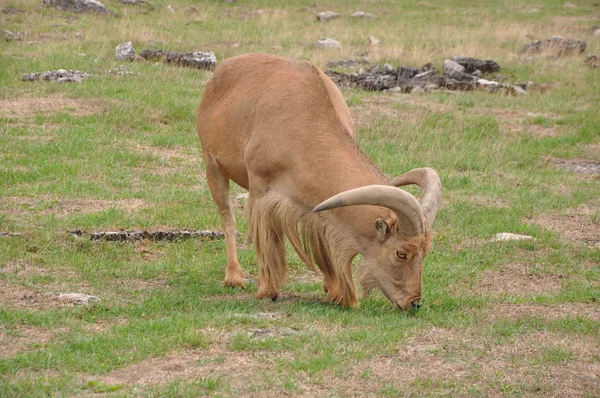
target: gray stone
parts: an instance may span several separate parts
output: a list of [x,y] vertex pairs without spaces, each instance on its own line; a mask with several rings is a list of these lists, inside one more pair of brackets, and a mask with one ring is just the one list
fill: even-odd
[[86,305],[100,300],[100,298],[96,296],[79,293],[61,293],[57,296],[59,300],[75,304]]
[[583,64],[591,68],[600,68],[600,56],[598,56],[594,54],[586,56],[586,57]]
[[340,15],[341,14],[330,11],[327,11],[323,12],[319,12],[317,15],[317,20],[321,21],[322,22],[327,22],[329,21],[340,17]]
[[370,13],[359,11],[356,12],[350,15],[353,18],[372,19],[377,18],[376,15]]
[[217,59],[213,52],[181,52],[166,50],[159,50],[147,49],[140,52],[139,56],[147,60],[162,60],[166,62],[181,66],[201,69],[212,70],[216,67]]
[[116,47],[116,59],[119,60],[126,60],[133,61],[135,58],[135,52],[131,41],[130,41],[120,44]]
[[452,56],[451,60],[459,64],[465,68],[464,72],[471,74],[478,70],[483,73],[491,73],[499,71],[501,68],[499,64],[494,61],[490,60],[482,60],[470,57],[456,56]]
[[99,1],[95,0],[43,0],[44,4],[52,5],[62,10],[67,10],[79,12],[88,12],[109,13],[109,11],[104,4]]
[[454,61],[446,59],[443,65],[444,76],[450,79],[455,80],[458,82],[471,82],[476,80],[477,78],[465,72],[466,68]]
[[329,38],[325,37],[327,38],[320,39],[316,44],[316,48],[321,49],[337,49],[341,48],[341,44],[337,41],[333,39]]
[[36,73],[28,73],[23,75],[22,80],[25,81],[35,81],[40,80],[58,82],[58,83],[73,82],[80,83],[83,79],[91,77],[91,75],[80,71],[59,69],[59,70]]
[[554,36],[549,39],[543,40],[536,40],[522,47],[519,51],[521,53],[538,53],[545,52],[557,56],[561,55],[578,54],[583,53],[587,46],[585,42],[571,39],[566,39],[559,36]]
[[6,41],[13,41],[11,40],[21,41],[25,35],[25,33],[23,32],[12,32],[8,30],[3,30],[4,36],[5,34]]

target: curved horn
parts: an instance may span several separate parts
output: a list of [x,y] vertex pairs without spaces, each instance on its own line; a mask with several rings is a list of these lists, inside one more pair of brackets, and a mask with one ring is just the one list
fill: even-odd
[[421,189],[421,193],[419,200],[424,214],[427,219],[429,227],[431,227],[436,217],[440,205],[442,188],[439,176],[435,170],[430,168],[419,168],[408,171],[408,172],[393,179],[391,183],[397,187],[412,184],[417,184]]
[[326,200],[314,208],[312,212],[316,212],[339,207],[357,205],[374,205],[386,207],[391,210],[398,216],[399,220],[398,231],[410,237],[420,235],[424,232],[425,228],[424,223],[424,215],[422,211],[421,206],[415,198],[409,193],[401,189],[395,187],[382,185],[370,185],[342,192]]

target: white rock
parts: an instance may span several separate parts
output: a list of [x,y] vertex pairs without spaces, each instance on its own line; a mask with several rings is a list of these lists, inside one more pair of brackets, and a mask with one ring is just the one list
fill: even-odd
[[533,237],[525,235],[521,235],[512,233],[499,233],[493,236],[490,240],[491,242],[506,241],[511,241],[515,240],[517,241],[526,240],[530,240],[534,239]]
[[357,11],[351,15],[351,17],[356,18],[372,19],[377,18],[374,14],[369,13],[360,11]]
[[336,18],[340,17],[340,15],[341,14],[330,11],[325,11],[327,12],[319,12],[317,15],[317,19],[322,22],[326,22]]
[[368,38],[367,44],[370,46],[375,46],[379,45],[380,41],[378,38],[372,36]]
[[317,48],[322,49],[337,49],[341,48],[341,44],[337,41],[333,39],[329,38],[324,38],[317,41],[316,46]]
[[131,41],[128,42],[120,44],[116,47],[116,59],[119,60],[128,60],[133,61],[135,57],[135,52]]
[[62,293],[58,295],[59,300],[73,303],[86,305],[90,303],[95,302],[100,300],[98,296],[89,295],[81,293]]

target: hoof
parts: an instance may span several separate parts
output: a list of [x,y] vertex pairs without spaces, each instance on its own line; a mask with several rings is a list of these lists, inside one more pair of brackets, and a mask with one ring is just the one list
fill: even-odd
[[242,278],[241,276],[236,276],[232,277],[226,277],[224,281],[224,285],[227,287],[244,289],[245,287],[243,283]]
[[257,294],[257,298],[261,299],[265,299],[266,298],[270,299],[274,302],[278,300],[279,294],[278,292],[270,291],[263,291],[259,289],[259,291]]

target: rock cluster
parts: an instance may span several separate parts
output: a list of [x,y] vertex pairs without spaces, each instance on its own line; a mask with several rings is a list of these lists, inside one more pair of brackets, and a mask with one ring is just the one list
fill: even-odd
[[43,4],[52,5],[62,10],[67,10],[79,12],[90,12],[109,13],[109,11],[104,4],[99,1],[95,0],[43,0]]
[[[421,68],[402,66],[396,68],[388,64],[378,65],[368,68],[362,68],[356,73],[345,73],[329,70],[325,72],[336,84],[343,86],[356,86],[366,90],[377,91],[389,90],[405,92],[410,92],[416,88],[427,90],[445,89],[454,90],[470,90],[481,88],[491,91],[503,90],[516,94],[526,94],[525,86],[505,84],[481,78],[483,74],[497,71],[501,68],[496,62],[489,60],[481,60],[465,57],[454,57],[445,61],[442,74],[435,70],[430,62]],[[343,65],[342,61],[336,61],[331,67]]]
[[73,82],[80,83],[84,79],[92,76],[87,73],[75,70],[71,70],[59,69],[59,70],[43,72],[35,73],[27,73],[23,75],[22,80],[25,81],[35,81],[40,80],[51,81],[60,83],[69,82]]
[[216,67],[217,59],[213,52],[181,52],[166,50],[145,49],[141,51],[139,56],[147,60],[160,60],[181,66],[208,70],[212,70]]

